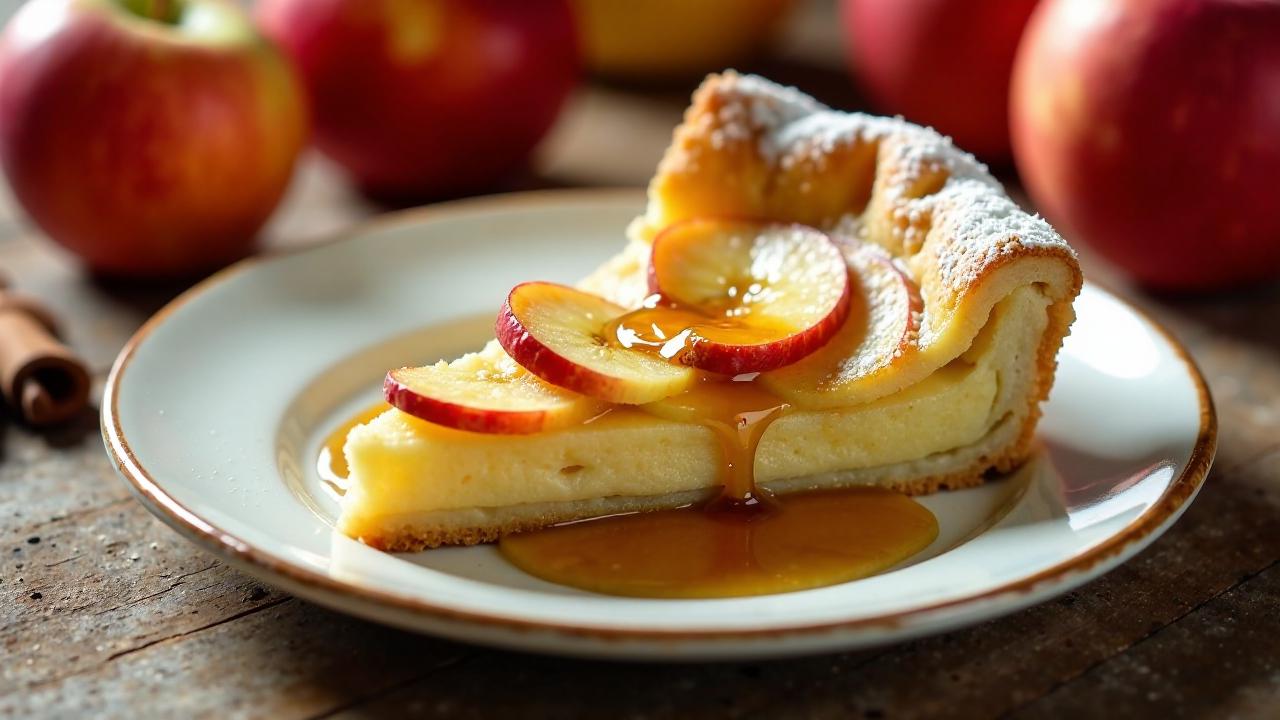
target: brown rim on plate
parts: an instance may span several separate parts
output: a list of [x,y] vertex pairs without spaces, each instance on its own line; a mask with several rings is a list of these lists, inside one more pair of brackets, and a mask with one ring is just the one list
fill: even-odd
[[492,208],[560,202],[571,199],[600,200],[640,196],[635,189],[617,190],[550,190],[481,197],[395,212],[366,221],[324,242],[245,259],[206,278],[170,302],[142,325],[119,353],[105,384],[101,422],[106,449],[119,471],[151,511],[183,534],[266,581],[281,580],[319,593],[368,601],[439,620],[526,631],[549,631],[565,635],[612,640],[726,640],[775,637],[865,629],[892,629],[935,612],[1001,596],[1030,595],[1047,582],[1086,571],[1117,556],[1129,545],[1145,541],[1174,517],[1203,484],[1210,468],[1217,443],[1217,417],[1204,377],[1184,346],[1163,326],[1139,308],[1103,290],[1144,319],[1173,348],[1197,388],[1200,418],[1197,438],[1185,467],[1153,505],[1119,532],[1082,554],[1025,578],[967,596],[879,616],[837,622],[746,630],[681,629],[647,630],[539,623],[508,616],[453,609],[423,599],[338,581],[325,574],[293,565],[266,553],[204,519],[169,495],[139,461],[124,435],[119,418],[119,385],[134,355],[153,330],[191,299],[229,278],[263,262],[364,235],[377,228],[407,224],[428,218],[487,211]]

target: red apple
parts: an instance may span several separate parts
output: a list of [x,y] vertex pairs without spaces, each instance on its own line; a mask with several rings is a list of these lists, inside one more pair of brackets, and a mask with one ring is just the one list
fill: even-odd
[[960,147],[994,162],[1006,161],[1010,153],[1007,106],[1010,73],[1019,39],[1037,0],[842,0],[842,19],[848,41],[851,65],[875,105],[885,112],[904,115],[908,120],[932,126],[953,138]]
[[247,253],[259,228],[281,198],[306,135],[305,101],[289,66],[234,5],[216,0],[157,1],[150,5],[159,16],[150,18],[136,9],[147,4],[120,0],[34,0],[20,10],[0,37],[0,159],[17,199],[39,227],[98,271],[122,275],[176,275],[206,270]]
[[467,431],[502,434],[525,434],[552,430],[580,423],[602,412],[606,406],[599,401],[547,384],[526,371],[495,347],[486,347],[484,351],[466,355],[451,363],[442,362],[428,366],[396,369],[389,372],[383,385],[386,401],[405,413],[436,424]]
[[606,338],[606,329],[610,323],[626,313],[626,309],[599,297],[574,288],[547,282],[527,282],[516,286],[510,293],[494,327],[498,341],[510,356],[531,373],[549,383],[612,403],[641,404],[656,401],[686,390],[697,381],[698,375],[692,368],[666,360],[658,354],[616,345]]
[[1017,59],[1012,95],[1011,120],[1018,168],[1031,195],[1045,214],[1071,236],[1085,241],[1145,284],[1166,289],[1220,288],[1280,275],[1280,2],[1265,0],[1048,0],[1033,17]]
[[851,272],[851,306],[848,317],[835,335],[819,350],[791,365],[761,375],[757,382],[776,395],[800,406],[834,408],[851,407],[881,395],[885,385],[899,382],[894,378],[904,366],[910,366],[923,308],[923,300],[919,288],[890,255],[878,245],[845,240],[844,255]]
[[533,148],[551,126],[578,76],[579,60],[573,18],[565,0],[266,0],[258,4],[257,15],[261,27],[293,56],[310,92],[318,147],[346,168],[366,190],[376,195],[405,198],[452,195],[483,189],[523,166]]
[[686,79],[748,62],[785,24],[796,0],[574,0],[586,62],[592,71],[603,75],[635,81],[672,80]]
[[652,342],[655,330],[665,336],[662,340],[681,337],[678,353],[681,362],[717,373],[733,375],[771,370],[790,364],[818,350],[840,329],[849,311],[849,272],[840,250],[824,232],[802,225],[715,220],[693,220],[670,226],[655,238],[651,253],[650,288],[665,301],[651,310],[633,313],[624,324],[631,337]]

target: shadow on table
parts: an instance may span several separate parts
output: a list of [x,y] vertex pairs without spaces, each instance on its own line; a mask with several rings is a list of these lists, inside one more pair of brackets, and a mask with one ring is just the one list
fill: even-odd
[[106,275],[90,275],[87,279],[94,289],[112,300],[136,312],[139,317],[149,317],[182,292],[213,274],[215,270],[165,279],[152,279],[121,277]]
[[46,444],[51,448],[57,450],[67,449],[78,446],[85,442],[99,442],[100,432],[99,409],[96,405],[90,404],[74,417],[66,422],[47,428],[42,429],[40,433]]
[[45,428],[33,428],[20,421],[13,410],[0,401],[0,465],[5,461],[5,439],[8,433],[15,432],[39,435],[50,449],[60,450],[76,447],[87,441],[97,442],[100,435],[99,410],[97,406],[91,404],[70,420]]

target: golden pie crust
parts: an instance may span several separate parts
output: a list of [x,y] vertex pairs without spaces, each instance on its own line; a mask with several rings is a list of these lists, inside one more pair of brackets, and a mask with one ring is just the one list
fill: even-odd
[[[858,484],[879,484],[914,495],[979,485],[989,473],[1009,471],[1028,459],[1041,404],[1052,386],[1058,351],[1074,317],[1072,305],[1083,280],[1074,251],[1045,221],[1020,209],[977,160],[934,131],[896,119],[833,111],[798,91],[756,77],[728,73],[710,76],[699,88],[650,185],[648,210],[628,228],[629,246],[579,285],[631,308],[646,295],[645,270],[652,237],[670,225],[690,218],[721,217],[804,223],[882,247],[918,283],[923,301],[917,331],[905,353],[870,367],[853,357],[844,371],[857,380],[843,383],[837,366],[813,388],[785,387],[795,377],[773,376],[776,386],[799,393],[794,403],[816,411],[887,401],[950,366],[977,358],[982,350],[1001,374],[994,403],[1000,417],[978,441],[909,461],[762,481],[767,488],[781,493]],[[345,505],[340,529],[370,545],[395,551],[492,541],[505,534],[593,516],[682,506],[708,494],[703,489],[652,495],[624,495],[491,506],[454,507],[379,516]],[[349,442],[347,456],[354,471],[360,467]]]

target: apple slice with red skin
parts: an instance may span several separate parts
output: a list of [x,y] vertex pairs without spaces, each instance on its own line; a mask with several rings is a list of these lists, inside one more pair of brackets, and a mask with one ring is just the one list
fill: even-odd
[[686,365],[669,361],[659,354],[618,345],[608,338],[609,328],[614,321],[627,313],[626,309],[603,298],[571,287],[549,282],[527,282],[516,286],[510,293],[497,319],[495,330],[499,343],[515,361],[546,382],[611,403],[640,404],[656,401],[686,390],[699,380],[697,372]]
[[732,220],[700,219],[675,224],[656,236],[651,253],[650,287],[667,305],[696,314],[679,361],[709,371],[730,375],[771,370],[793,363],[822,347],[840,328],[849,310],[849,270],[839,248],[827,234],[809,226]]
[[525,434],[548,431],[579,424],[605,410],[607,406],[600,401],[550,385],[530,374],[493,344],[482,352],[466,355],[450,363],[442,362],[430,366],[401,368],[388,372],[384,384],[384,394],[388,403],[407,414],[435,424],[466,431],[499,434]]
[[841,242],[853,279],[849,318],[825,346],[792,365],[762,375],[756,380],[771,392],[786,400],[805,407],[847,407],[877,396],[884,375],[902,364],[914,348],[919,329],[923,302],[917,285],[886,251],[876,245],[849,240]]

